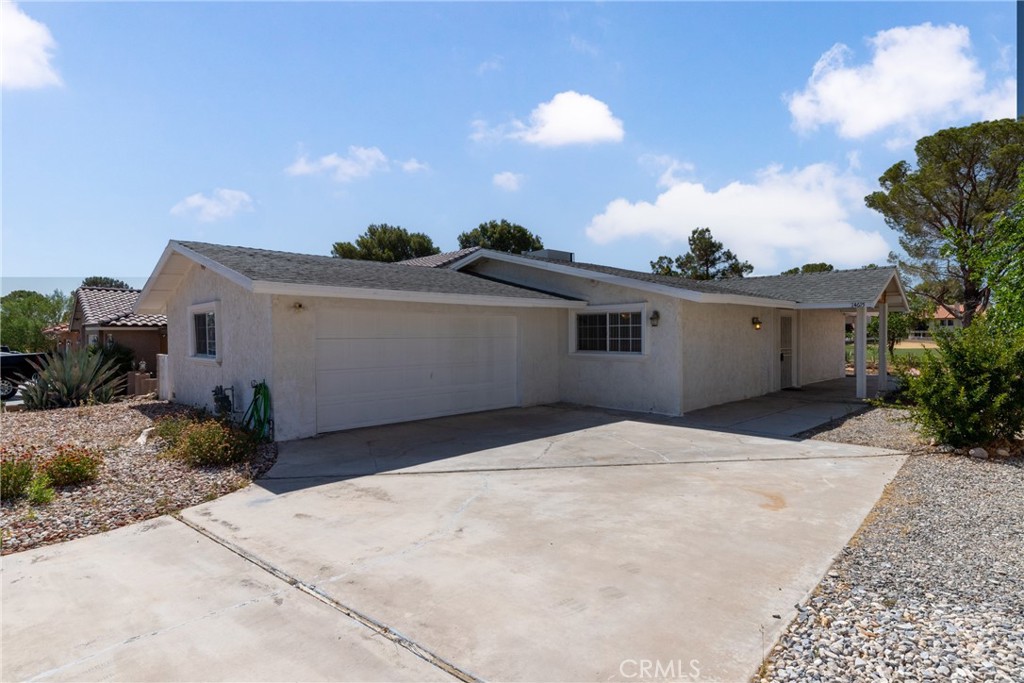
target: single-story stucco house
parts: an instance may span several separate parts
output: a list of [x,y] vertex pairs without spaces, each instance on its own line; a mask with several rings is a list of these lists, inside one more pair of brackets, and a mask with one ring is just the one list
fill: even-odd
[[[337,430],[497,408],[563,402],[670,415],[845,375],[845,314],[853,311],[860,317],[906,309],[906,298],[896,270],[884,268],[702,282],[577,262],[570,253],[548,250],[520,256],[476,248],[393,264],[171,240],[135,305],[138,314],[166,314],[168,322],[167,390],[179,402],[210,406],[215,386],[232,387],[239,411],[250,401],[252,382],[265,380],[270,387],[277,440],[294,439]],[[858,390],[864,395],[864,336],[859,334]]]

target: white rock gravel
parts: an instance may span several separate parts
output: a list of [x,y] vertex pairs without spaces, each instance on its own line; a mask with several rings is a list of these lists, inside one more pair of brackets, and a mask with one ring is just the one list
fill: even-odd
[[939,452],[923,444],[896,409],[872,409],[811,437],[894,448],[917,454],[909,458],[864,523],[775,646],[755,681],[1024,681],[1024,456],[1000,457],[984,460]]
[[31,505],[25,498],[0,502],[0,526],[2,530],[2,554],[7,554],[105,531],[204,502],[245,486],[271,466],[276,458],[276,447],[272,444],[262,445],[252,461],[224,467],[193,468],[181,462],[161,455],[163,444],[158,438],[139,443],[138,438],[160,416],[184,412],[184,407],[163,401],[133,399],[113,404],[45,411],[6,413],[0,414],[0,439],[6,448],[35,447],[40,455],[48,454],[61,444],[76,444],[97,448],[104,452],[104,460],[98,478],[89,484],[58,488],[54,501],[45,505]]

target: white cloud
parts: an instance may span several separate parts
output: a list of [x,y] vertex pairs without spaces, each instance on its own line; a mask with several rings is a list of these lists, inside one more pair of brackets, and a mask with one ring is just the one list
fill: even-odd
[[510,171],[506,171],[495,174],[492,179],[493,185],[506,191],[513,192],[518,191],[521,187],[524,177],[522,174],[518,174]]
[[549,102],[540,103],[530,114],[529,125],[517,120],[492,128],[482,118],[472,121],[470,138],[477,142],[512,139],[544,147],[554,147],[575,144],[591,144],[607,142],[620,142],[625,135],[622,121],[614,117],[606,104],[590,96],[572,91],[566,91],[555,95]]
[[627,238],[643,237],[652,238],[681,253],[686,251],[686,240],[695,227],[709,227],[716,238],[744,259],[754,264],[759,274],[777,272],[780,263],[827,261],[839,267],[858,267],[867,263],[884,261],[890,249],[880,234],[855,228],[849,221],[851,210],[860,206],[869,189],[863,181],[828,164],[815,164],[788,171],[774,165],[758,172],[754,183],[733,182],[717,190],[708,189],[698,182],[677,180],[652,202],[617,199],[608,204],[604,212],[594,217],[586,230],[588,237],[600,244]]
[[346,183],[358,178],[364,178],[379,172],[389,171],[393,163],[406,173],[412,173],[429,170],[429,165],[414,158],[403,161],[389,159],[378,147],[349,146],[346,157],[333,153],[311,160],[304,154],[285,169],[286,174],[294,176],[329,174],[338,182]]
[[849,65],[853,53],[845,44],[836,44],[817,60],[805,90],[786,96],[796,130],[804,132],[814,130],[823,125],[834,125],[841,137],[857,139],[885,130],[891,131],[890,147],[902,146],[942,125],[965,118],[990,119],[1015,116],[1016,78],[1009,78],[991,88],[986,88],[986,74],[972,54],[969,29],[958,25],[936,26],[924,24],[881,31],[868,40],[872,53],[870,64]]
[[569,40],[571,48],[578,52],[592,57],[597,56],[599,52],[596,46],[582,38],[581,38],[576,35],[571,35]]
[[478,65],[476,71],[478,75],[483,75],[489,72],[501,70],[503,65],[501,57],[493,57],[493,58],[486,60]]
[[471,132],[469,136],[472,141],[480,143],[485,142],[495,142],[505,137],[506,133],[503,127],[490,127],[485,119],[475,119],[470,122]]
[[4,89],[31,89],[62,85],[61,79],[51,62],[53,52],[57,46],[56,42],[46,26],[28,16],[13,2],[3,1],[0,5],[0,83]]
[[692,163],[680,161],[668,155],[643,154],[638,160],[640,165],[659,175],[658,187],[670,187],[682,181],[677,175],[680,171],[690,176],[696,169]]
[[421,162],[414,158],[411,158],[405,161],[398,162],[401,169],[407,173],[412,173],[429,171],[430,169],[429,164]]
[[518,125],[511,137],[540,146],[560,146],[572,144],[590,144],[604,142],[618,142],[623,139],[624,133],[622,121],[614,117],[606,104],[590,96],[572,91],[566,91],[555,95],[550,102],[540,104],[531,112],[529,126]]
[[213,222],[229,218],[241,211],[252,211],[253,200],[245,191],[217,188],[210,197],[199,193],[188,196],[171,208],[170,213],[174,215],[191,215],[201,222]]

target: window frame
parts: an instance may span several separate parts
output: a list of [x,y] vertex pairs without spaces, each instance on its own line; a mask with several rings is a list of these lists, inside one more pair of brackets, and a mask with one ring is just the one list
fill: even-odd
[[[649,354],[648,307],[646,303],[592,305],[585,308],[570,311],[569,320],[569,355],[582,358],[614,358],[618,360],[634,360],[646,358]],[[595,315],[605,315],[606,331],[610,331],[610,316],[624,313],[640,315],[640,351],[613,351],[608,349],[611,339],[610,335],[606,333],[605,342],[606,346],[605,350],[578,350],[578,321],[580,316]]]
[[[221,364],[223,341],[220,307],[220,301],[212,301],[188,306],[189,352],[189,358],[196,362],[212,364]],[[197,336],[196,317],[200,315],[208,315],[213,314],[214,348],[214,354],[202,354],[197,351]]]

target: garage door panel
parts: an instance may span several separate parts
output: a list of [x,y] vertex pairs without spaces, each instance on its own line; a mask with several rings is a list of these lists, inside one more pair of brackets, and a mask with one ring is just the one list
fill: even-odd
[[499,387],[516,387],[516,374],[501,368],[491,372],[481,372],[479,366],[461,364],[432,368],[416,367],[330,370],[319,373],[316,392],[317,400],[336,401],[347,397],[353,400],[373,400],[382,396],[391,397],[422,394],[440,396],[454,393],[487,390],[499,393]]
[[498,386],[490,385],[479,385],[474,389],[462,389],[456,392],[443,394],[427,393],[412,396],[407,392],[397,392],[391,395],[379,394],[373,399],[346,397],[318,402],[318,428],[324,432],[363,426],[428,418],[444,415],[499,408],[514,405],[516,389],[515,385]]
[[317,422],[319,432],[512,406],[518,404],[518,364],[517,319],[513,316],[491,316],[458,314],[398,313],[386,311],[319,311],[317,317],[317,338],[315,343]]

